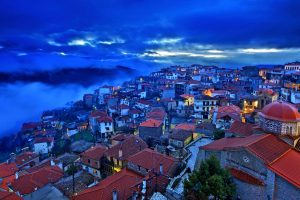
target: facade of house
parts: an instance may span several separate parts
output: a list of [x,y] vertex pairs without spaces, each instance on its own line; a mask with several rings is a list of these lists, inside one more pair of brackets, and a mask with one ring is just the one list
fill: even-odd
[[52,149],[54,145],[54,138],[50,137],[51,138],[45,137],[41,138],[36,138],[34,142],[34,152],[37,154],[48,154]]
[[163,134],[163,125],[162,121],[153,119],[149,119],[143,122],[139,125],[139,135],[144,141],[148,141],[150,139],[156,139],[158,140]]
[[80,158],[82,166],[82,168],[94,176],[100,178],[102,178],[101,168],[102,164],[102,160],[105,152],[107,149],[106,147],[101,145],[96,145],[98,146],[94,146],[84,152],[80,154]]

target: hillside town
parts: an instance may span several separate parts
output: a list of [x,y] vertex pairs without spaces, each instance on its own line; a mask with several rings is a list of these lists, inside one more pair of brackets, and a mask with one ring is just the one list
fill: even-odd
[[236,188],[236,193],[232,199],[300,199],[300,62],[293,62],[282,65],[267,65],[247,66],[237,69],[201,65],[179,66],[171,66],[125,82],[121,85],[101,85],[91,93],[84,94],[81,100],[69,104],[62,108],[44,111],[39,121],[23,123],[20,134],[24,143],[11,152],[9,158],[0,164],[0,199],[8,200],[13,199],[38,199],[107,200],[143,199],[160,200],[177,200],[184,199],[184,182],[192,172],[199,169],[202,162],[213,156],[219,160],[221,167],[228,169]]

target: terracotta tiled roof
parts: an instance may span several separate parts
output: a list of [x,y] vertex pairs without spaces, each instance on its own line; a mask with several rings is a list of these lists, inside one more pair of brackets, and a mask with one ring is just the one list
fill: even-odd
[[179,96],[186,99],[189,98],[194,98],[194,95],[190,94],[183,94]]
[[32,152],[25,152],[17,156],[15,162],[18,166],[28,162],[38,157],[38,155]]
[[173,130],[172,134],[171,132],[169,138],[172,139],[182,141],[184,141],[189,137],[193,135],[193,132],[192,131],[184,130],[175,130],[177,129]]
[[218,150],[216,151],[224,150],[240,148],[242,148],[242,147],[246,149],[265,162],[266,164],[270,163],[278,158],[290,149],[290,146],[286,143],[277,137],[271,134],[262,134],[258,135],[251,135],[247,137],[243,138],[224,138],[211,143],[202,147],[201,148],[201,149],[208,150]]
[[41,138],[36,138],[34,141],[35,144],[40,143],[50,143],[54,141],[54,138],[52,137],[43,137]]
[[290,149],[290,145],[289,145],[277,137],[271,134],[269,134],[264,137],[258,140],[247,146],[247,150],[248,149],[255,154],[265,162],[265,163],[269,163],[273,161],[279,157]]
[[162,125],[162,121],[154,119],[149,119],[145,121],[140,124],[140,126],[147,127],[158,127]]
[[257,92],[259,93],[268,94],[268,95],[272,95],[272,96],[276,94],[272,89],[261,89]]
[[85,190],[77,195],[73,196],[72,199],[75,200],[88,200],[101,199],[105,200],[108,199],[112,199],[113,191],[117,192],[118,199],[128,199],[132,196],[133,192],[133,187],[142,180],[142,176],[139,175],[129,170],[125,169],[124,169],[117,173],[112,175],[103,180],[95,186]]
[[[139,137],[134,135],[130,135],[123,141],[113,146],[106,151],[105,154],[107,156],[116,158],[120,160],[125,160],[129,157],[142,150],[146,148],[147,148],[147,144]],[[119,150],[122,150],[122,157],[119,157]]]
[[300,153],[292,149],[289,150],[289,151],[284,154],[279,158],[269,165],[269,168],[277,174],[283,178],[297,187],[300,188]]
[[229,168],[231,175],[232,173],[232,176],[241,181],[254,185],[263,186],[264,184],[264,182],[253,176],[243,171],[233,168],[231,168],[230,170]]
[[1,163],[0,166],[0,178],[3,178],[16,174],[14,173],[18,171],[18,168],[16,164],[14,163]]
[[240,148],[258,140],[266,136],[267,135],[262,134],[260,135],[253,135],[243,138],[223,138],[215,141],[207,145],[200,147],[201,149],[208,150],[215,150],[219,151],[220,150],[224,150],[232,148]]
[[84,157],[95,160],[100,160],[103,156],[105,152],[107,149],[106,147],[101,145],[96,145],[98,146],[92,147],[84,152],[82,153],[81,154],[82,157]]
[[139,110],[135,109],[131,109],[130,108],[129,113],[134,114],[138,114],[143,113]]
[[151,102],[147,100],[142,100],[142,99],[138,101],[138,103],[146,105],[150,105],[151,103]]
[[145,116],[149,119],[154,119],[158,120],[163,121],[164,119],[167,115],[167,114],[163,108],[155,108],[150,111],[152,112],[147,113],[147,116]]
[[14,180],[11,184],[12,187],[14,191],[18,192],[22,195],[29,194],[42,187],[49,183],[54,183],[58,181],[58,180],[62,178],[63,174],[62,170],[58,167],[56,166],[52,166],[54,167],[45,167],[33,173],[24,175],[19,177],[19,178]]
[[118,107],[121,109],[129,109],[129,106],[125,104],[122,104]]
[[145,149],[128,158],[128,162],[130,162],[134,164],[142,167],[149,170],[154,170],[154,172],[159,172],[160,166],[161,163],[163,166],[163,173],[166,175],[172,175],[174,171],[171,171],[175,168],[173,167],[176,163],[176,160],[172,157],[164,155],[148,148]]
[[253,129],[255,125],[253,124],[247,123],[243,123],[239,121],[234,121],[234,122],[231,126],[229,130],[227,130],[227,132],[235,134],[237,136],[245,137],[250,135],[253,134]]
[[194,132],[196,127],[195,126],[194,124],[182,123],[180,124],[179,124],[173,129],[180,130],[185,130]]
[[0,189],[0,199],[3,200],[22,200],[23,198],[12,192],[2,191]]
[[101,122],[99,123],[104,122],[113,122],[113,119],[111,117],[107,116],[103,117],[101,117],[97,118],[97,122]]
[[239,107],[234,105],[229,105],[231,106],[224,106],[218,107],[217,116],[218,119],[222,118],[226,116],[228,116],[235,120],[236,121],[241,121],[240,111],[241,113],[241,111]]
[[96,118],[97,117],[103,117],[108,116],[106,112],[100,111],[92,111],[89,116],[92,117]]
[[126,140],[125,139],[129,136],[127,136],[124,134],[118,134],[116,135],[111,137],[111,140],[120,141]]

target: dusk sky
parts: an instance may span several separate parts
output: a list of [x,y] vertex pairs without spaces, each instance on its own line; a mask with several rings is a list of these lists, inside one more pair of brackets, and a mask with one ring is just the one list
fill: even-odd
[[258,64],[282,64],[299,59],[300,47],[300,2],[293,0],[234,0],[206,0],[170,1],[162,0],[156,1],[134,0],[70,0],[58,1],[48,0],[38,1],[30,0],[22,1],[2,0],[0,8],[0,70],[5,71],[11,71],[27,69],[46,69],[72,67],[101,66],[114,66],[118,64],[136,68],[146,68],[150,71],[153,66],[167,66],[171,64],[212,64],[230,67]]

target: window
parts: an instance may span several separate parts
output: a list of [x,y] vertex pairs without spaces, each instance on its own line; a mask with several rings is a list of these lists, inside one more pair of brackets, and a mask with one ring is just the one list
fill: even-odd
[[246,156],[243,156],[243,161],[247,163],[249,163],[250,159]]
[[88,161],[89,165],[91,161],[90,160],[89,158]]

